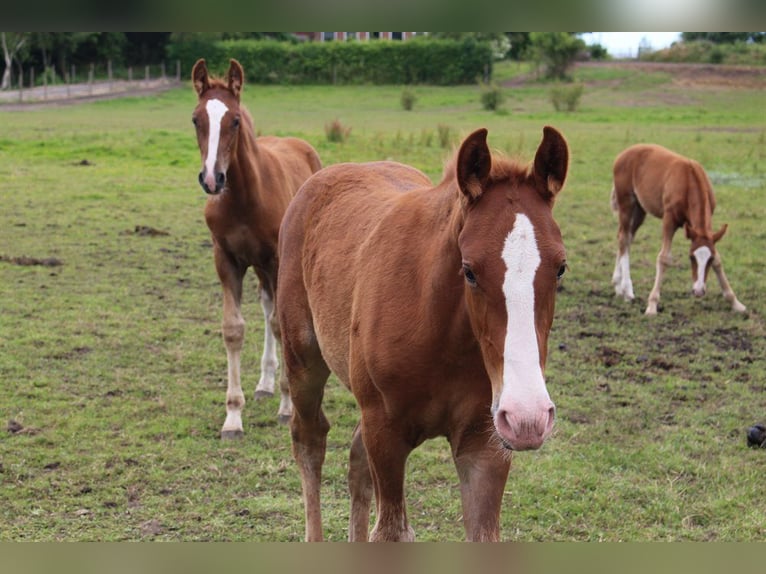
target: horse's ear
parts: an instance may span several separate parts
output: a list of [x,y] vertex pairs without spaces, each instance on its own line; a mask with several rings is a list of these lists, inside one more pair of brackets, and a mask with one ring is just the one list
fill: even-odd
[[487,129],[481,128],[469,135],[462,143],[457,156],[457,182],[462,193],[471,201],[478,199],[487,183],[491,167],[491,155],[487,143]]
[[724,235],[726,232],[728,228],[728,224],[724,224],[720,230],[713,235],[713,243],[717,243]]
[[568,146],[563,136],[553,127],[545,126],[543,130],[543,139],[536,153],[534,161],[534,173],[539,188],[546,199],[552,201],[563,187],[567,175],[569,156]]
[[244,83],[244,72],[240,63],[234,59],[230,59],[230,67],[227,76],[229,89],[235,97],[239,100],[241,91]]
[[205,60],[203,59],[198,59],[194,65],[192,71],[192,80],[195,91],[200,97],[210,86],[208,72]]
[[687,221],[684,225],[685,234],[686,236],[690,241],[694,241],[699,235],[699,234]]

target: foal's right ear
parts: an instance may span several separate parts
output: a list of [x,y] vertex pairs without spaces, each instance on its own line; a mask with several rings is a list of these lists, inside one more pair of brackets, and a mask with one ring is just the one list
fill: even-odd
[[210,86],[208,72],[205,60],[201,58],[194,64],[192,71],[192,80],[195,91],[200,97]]
[[562,188],[567,176],[569,156],[568,146],[563,136],[553,127],[545,126],[543,130],[543,139],[537,150],[534,162],[534,174],[538,184],[538,189],[548,201],[552,201]]
[[457,180],[459,188],[469,201],[477,200],[481,195],[487,183],[491,167],[491,154],[487,144],[487,129],[481,128],[469,135],[462,143],[457,158]]

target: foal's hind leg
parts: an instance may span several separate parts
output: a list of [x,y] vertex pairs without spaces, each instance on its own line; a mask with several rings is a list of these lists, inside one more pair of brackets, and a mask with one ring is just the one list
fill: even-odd
[[615,288],[616,295],[622,297],[628,301],[633,300],[635,296],[630,275],[630,265],[629,256],[630,246],[637,230],[644,221],[646,213],[640,205],[632,192],[616,196],[617,191],[613,190],[613,207],[618,211],[618,248],[612,282]]
[[362,438],[360,425],[357,424],[352,437],[349,462],[348,483],[351,501],[349,528],[349,542],[368,541],[370,509],[373,490],[372,481],[367,454]]
[[736,312],[742,312],[746,311],[746,307],[738,300],[732,289],[724,272],[719,253],[716,253],[712,262],[712,267],[717,277],[719,283],[721,287],[724,298],[732,305],[732,310]]
[[[281,336],[273,297],[266,288],[261,287],[261,300],[264,316],[264,348],[261,363],[261,376],[255,391],[255,400],[273,396],[276,377],[279,365],[278,354]],[[279,379],[280,392],[280,404],[278,412],[279,423],[288,424],[292,409],[286,376],[283,371]]]

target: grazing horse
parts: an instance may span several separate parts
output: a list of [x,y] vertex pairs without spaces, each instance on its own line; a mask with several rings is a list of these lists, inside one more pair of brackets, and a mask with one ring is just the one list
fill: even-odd
[[725,299],[730,303],[734,311],[743,312],[746,308],[736,297],[725,275],[720,255],[714,246],[728,230],[726,224],[717,232],[712,232],[712,217],[715,207],[715,199],[711,183],[701,165],[697,162],[655,144],[638,144],[628,148],[618,155],[613,166],[613,188],[611,194],[611,207],[619,219],[617,256],[612,281],[617,295],[629,301],[634,298],[629,261],[629,249],[637,230],[643,222],[647,212],[662,220],[663,241],[656,262],[656,279],[648,300],[645,315],[655,315],[660,297],[660,288],[666,269],[671,263],[671,243],[677,229],[684,225],[687,238],[691,240],[690,255],[694,296],[705,295],[705,285],[710,266],[715,271]]
[[[228,384],[226,398],[226,418],[221,431],[221,438],[235,438],[243,435],[241,414],[245,401],[240,382],[240,355],[243,344],[245,323],[241,313],[243,279],[248,268],[253,268],[260,284],[260,297],[265,317],[265,338],[260,377],[255,394],[256,398],[273,396],[278,363],[277,348],[279,331],[275,308],[278,261],[277,246],[279,227],[286,208],[300,185],[322,166],[317,153],[307,142],[295,138],[255,137],[251,115],[240,102],[245,73],[240,64],[232,59],[225,79],[210,78],[204,59],[199,59],[193,67],[192,81],[199,100],[192,116],[202,160],[199,182],[208,197],[205,208],[205,218],[212,235],[215,266],[223,289],[223,320],[222,329],[228,364]],[[278,414],[283,423],[290,419],[291,407],[285,380],[279,380],[282,397]]]
[[329,424],[321,406],[325,384],[331,371],[353,392],[362,414],[352,437],[348,478],[351,501],[349,541],[368,540],[371,496],[375,493],[376,521],[370,537],[373,541],[411,541],[415,535],[407,520],[404,492],[405,463],[411,451],[426,439],[447,436],[460,482],[464,525],[468,540],[498,540],[501,500],[511,463],[511,450],[538,449],[553,430],[555,409],[545,386],[544,372],[558,280],[566,268],[565,253],[559,228],[552,216],[552,205],[566,178],[569,150],[561,134],[548,126],[531,168],[491,155],[484,128],[466,137],[436,188],[421,171],[392,161],[338,164],[321,170],[304,184],[286,213],[280,232],[279,309],[285,368],[294,409],[291,424],[293,452],[301,474],[308,541],[322,540],[319,492]]

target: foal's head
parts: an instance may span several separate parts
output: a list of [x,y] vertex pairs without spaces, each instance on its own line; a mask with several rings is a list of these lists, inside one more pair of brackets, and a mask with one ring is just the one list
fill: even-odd
[[723,237],[727,230],[727,225],[724,225],[718,232],[711,234],[710,231],[696,229],[687,222],[685,226],[686,237],[691,240],[690,251],[690,256],[693,286],[692,291],[694,295],[700,297],[704,295],[706,291],[706,282],[708,273],[712,263],[716,256],[715,244]]
[[456,168],[457,183],[464,197],[464,222],[459,238],[467,306],[473,330],[480,345],[485,367],[492,384],[492,415],[495,429],[505,447],[515,450],[538,449],[553,430],[555,408],[546,389],[544,374],[548,336],[552,324],[557,285],[566,268],[565,252],[559,228],[551,215],[554,199],[564,184],[568,166],[568,147],[562,136],[553,128],[545,127],[543,139],[531,168],[521,167],[504,160],[493,160],[486,141],[487,130],[480,129],[465,139],[458,153]]
[[220,193],[225,187],[227,170],[232,156],[236,153],[236,146],[242,122],[247,121],[244,112],[240,110],[240,96],[244,80],[244,73],[241,65],[236,60],[231,59],[229,69],[224,80],[214,79],[209,76],[204,59],[200,59],[195,64],[192,71],[193,86],[198,96],[198,103],[193,113],[192,121],[195,126],[198,143],[202,159],[202,169],[199,174],[199,182],[206,193],[213,195]]

